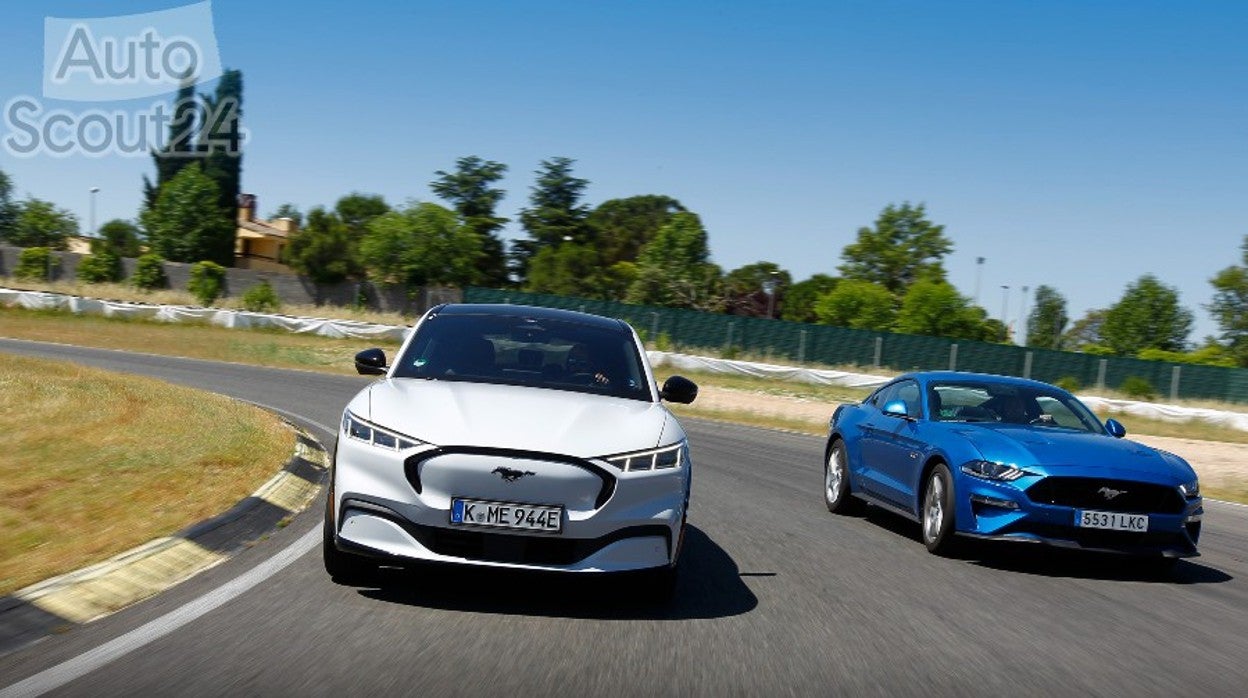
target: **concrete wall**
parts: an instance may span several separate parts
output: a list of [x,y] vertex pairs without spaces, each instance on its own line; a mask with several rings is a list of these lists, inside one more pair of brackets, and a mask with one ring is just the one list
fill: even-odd
[[[463,299],[460,289],[433,287],[419,287],[409,290],[404,286],[375,285],[370,282],[343,282],[336,284],[318,285],[304,277],[285,273],[246,269],[227,268],[224,297],[237,297],[264,280],[268,281],[284,304],[295,305],[325,305],[346,306],[355,305],[356,298],[362,298],[364,306],[369,309],[387,312],[397,312],[410,316],[418,315],[433,305],[443,302],[457,302]],[[52,276],[54,281],[75,281],[78,263],[84,255],[68,252],[53,252],[61,263]],[[189,281],[190,263],[164,262],[164,269],[171,288],[185,290]],[[0,277],[11,277],[17,265],[21,248],[0,245]],[[133,274],[137,263],[136,259],[126,258],[122,261],[126,279]]]

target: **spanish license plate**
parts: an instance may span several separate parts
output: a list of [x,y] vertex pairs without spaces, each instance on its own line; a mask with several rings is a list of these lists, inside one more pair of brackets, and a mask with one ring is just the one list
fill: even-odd
[[561,532],[562,516],[562,507],[558,506],[514,503],[457,498],[452,498],[450,517],[451,524],[476,526],[553,533]]
[[1148,528],[1148,515],[1126,514],[1122,513],[1082,510],[1076,512],[1076,523],[1077,527],[1137,532],[1146,532]]

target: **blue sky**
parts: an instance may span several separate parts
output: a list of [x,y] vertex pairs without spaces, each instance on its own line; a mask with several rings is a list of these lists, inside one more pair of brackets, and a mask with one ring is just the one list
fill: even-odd
[[[245,122],[252,136],[244,161],[244,189],[258,195],[262,214],[289,200],[305,210],[354,190],[380,193],[392,202],[433,198],[427,183],[460,156],[477,155],[510,165],[502,213],[513,218],[526,203],[533,170],[548,156],[574,157],[577,175],[591,180],[587,202],[647,193],[672,195],[701,215],[710,235],[713,259],[727,270],[759,260],[775,261],[800,280],[818,272],[835,274],[842,248],[889,203],[922,202],[955,244],[945,263],[951,280],[967,297],[976,294],[976,257],[985,257],[978,301],[999,318],[1009,284],[1007,319],[1016,321],[1022,307],[1021,286],[1053,285],[1067,297],[1074,317],[1117,301],[1128,283],[1149,272],[1179,289],[1182,302],[1198,316],[1193,341],[1217,330],[1201,306],[1212,296],[1208,278],[1238,260],[1248,182],[1248,6],[1241,2],[1058,1],[928,2],[882,0],[732,4],[713,2],[250,2],[214,0],[212,9],[221,62],[245,73]],[[136,216],[149,158],[16,158],[0,150],[0,163],[21,193],[50,199],[88,219],[89,187],[99,186],[97,221]],[[179,2],[51,2],[6,5],[0,44],[0,102],[31,94],[48,108],[129,108],[151,99],[102,106],[42,99],[43,17],[99,17],[174,8]]]

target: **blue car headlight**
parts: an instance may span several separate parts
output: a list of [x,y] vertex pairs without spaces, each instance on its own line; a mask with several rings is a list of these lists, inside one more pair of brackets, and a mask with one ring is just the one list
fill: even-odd
[[1191,482],[1180,485],[1179,489],[1182,495],[1187,499],[1194,499],[1200,495],[1199,483],[1198,480],[1192,480]]
[[346,410],[343,416],[342,428],[345,435],[351,439],[367,443],[379,448],[396,451],[414,447],[424,442],[375,425],[359,418]]
[[961,471],[966,474],[983,479],[1010,482],[1018,479],[1027,473],[1013,465],[984,460],[973,460],[965,463],[961,466]]

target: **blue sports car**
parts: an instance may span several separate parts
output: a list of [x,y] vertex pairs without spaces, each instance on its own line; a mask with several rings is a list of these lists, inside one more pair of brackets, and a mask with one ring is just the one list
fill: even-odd
[[1013,540],[1150,557],[1165,567],[1182,557],[1196,556],[1203,506],[1196,473],[1181,457],[1124,439],[1125,428],[1113,418],[1103,423],[1072,394],[1051,385],[1027,379],[957,372],[925,372],[902,375],[876,390],[860,404],[838,406],[831,418],[825,456],[824,494],[829,511],[846,514],[864,500],[919,522],[926,547],[933,553],[947,554],[960,537]]

